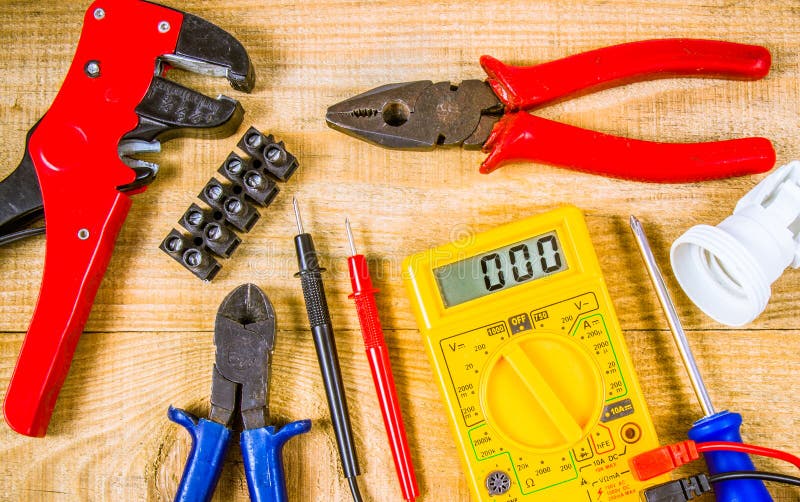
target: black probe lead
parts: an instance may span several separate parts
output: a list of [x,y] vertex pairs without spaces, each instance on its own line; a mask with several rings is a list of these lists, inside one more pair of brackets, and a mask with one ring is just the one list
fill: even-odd
[[356,477],[360,474],[348,411],[331,321],[321,275],[322,271],[311,235],[304,232],[297,201],[294,197],[293,204],[298,230],[294,240],[299,269],[296,275],[300,277],[307,312],[321,372],[344,475],[347,479],[355,502],[362,502]]
[[713,490],[712,485],[720,482],[745,479],[755,479],[772,482],[782,483],[795,486],[800,486],[800,478],[777,473],[758,471],[731,471],[712,475],[700,474],[680,479],[674,480],[647,488],[642,494],[644,502],[687,502]]
[[709,482],[713,484],[719,482],[742,479],[757,479],[770,482],[776,482],[800,487],[800,478],[779,473],[759,471],[731,471],[708,476]]

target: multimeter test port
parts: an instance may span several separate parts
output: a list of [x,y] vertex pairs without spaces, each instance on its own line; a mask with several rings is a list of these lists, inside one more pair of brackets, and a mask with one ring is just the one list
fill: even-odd
[[405,258],[404,265],[406,286],[446,408],[474,500],[506,502],[568,500],[625,502],[638,500],[641,489],[662,480],[637,481],[630,472],[626,460],[659,445],[581,212],[569,206],[480,233],[469,243],[452,243]]

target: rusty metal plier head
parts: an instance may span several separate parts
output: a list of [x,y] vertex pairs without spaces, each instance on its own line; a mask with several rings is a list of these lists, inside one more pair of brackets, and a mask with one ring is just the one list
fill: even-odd
[[266,295],[254,284],[245,284],[232,291],[221,304],[216,318],[215,329],[216,361],[213,368],[211,399],[211,411],[208,419],[200,419],[185,411],[170,406],[168,415],[171,420],[185,427],[192,437],[192,448],[175,499],[182,502],[211,500],[219,476],[238,409],[243,427],[240,442],[251,500],[281,502],[287,500],[282,459],[282,446],[292,437],[310,430],[311,420],[294,421],[278,429],[269,425],[268,395],[271,358],[274,347],[276,330],[274,309]]
[[275,315],[272,304],[259,288],[250,283],[236,289],[223,301],[216,316],[214,340],[216,352],[212,381],[210,419],[228,427],[232,425],[235,411],[238,403],[244,429],[254,429],[266,426],[269,415],[268,406],[269,374],[276,333]]
[[492,57],[484,56],[479,60],[488,77],[487,81],[465,80],[460,83],[421,81],[381,86],[331,106],[326,117],[329,126],[347,134],[387,148],[410,150],[426,150],[441,146],[459,145],[465,148],[480,148],[489,154],[481,166],[481,172],[487,173],[506,163],[524,160],[568,167],[581,171],[634,180],[661,182],[687,182],[764,172],[775,166],[775,152],[766,138],[749,138],[703,143],[661,143],[618,137],[587,130],[524,113],[528,110],[580,93],[629,82],[681,75],[743,79],[760,79],[768,73],[771,59],[769,52],[763,47],[710,40],[666,39],[636,42],[603,48],[534,66],[518,67],[507,65]]

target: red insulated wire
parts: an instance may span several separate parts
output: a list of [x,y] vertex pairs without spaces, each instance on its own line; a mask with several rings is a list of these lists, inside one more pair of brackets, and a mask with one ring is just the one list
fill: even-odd
[[675,444],[662,446],[635,456],[629,462],[633,475],[640,480],[647,480],[669,472],[685,464],[698,459],[701,453],[716,451],[732,451],[784,460],[800,468],[800,458],[786,452],[749,444],[732,442],[713,442],[695,443],[692,439]]
[[349,298],[354,299],[364,341],[367,355],[394,461],[397,474],[404,500],[412,502],[419,496],[419,491],[395,386],[389,356],[378,313],[374,295],[376,291],[373,286],[365,257],[356,253],[349,221],[345,221],[352,254],[348,259],[348,265],[353,293]]
[[702,453],[713,451],[733,451],[766,457],[774,458],[788,462],[800,469],[800,457],[794,455],[787,452],[782,451],[750,444],[731,442],[706,442],[697,444],[697,450]]

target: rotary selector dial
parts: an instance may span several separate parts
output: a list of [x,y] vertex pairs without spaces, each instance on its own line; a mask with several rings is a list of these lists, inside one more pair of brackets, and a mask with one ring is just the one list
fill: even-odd
[[488,424],[510,443],[526,450],[544,453],[565,450],[580,442],[597,423],[603,408],[604,384],[600,370],[590,354],[577,342],[566,336],[546,333],[533,333],[513,338],[490,357],[481,381],[480,399]]

